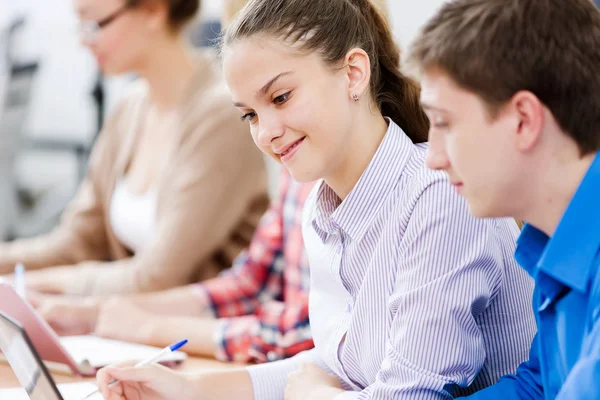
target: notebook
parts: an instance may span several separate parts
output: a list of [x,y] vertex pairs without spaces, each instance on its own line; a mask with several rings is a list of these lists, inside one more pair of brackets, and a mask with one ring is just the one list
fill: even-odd
[[[97,370],[108,365],[120,363],[124,361],[138,361],[151,357],[161,350],[160,348],[106,339],[94,336],[72,336],[59,338],[52,328],[40,317],[32,306],[20,297],[9,283],[0,281],[0,311],[19,322],[23,326],[43,360],[50,363],[49,365],[66,365],[74,374],[84,376],[94,376]],[[169,366],[175,366],[187,359],[187,353],[178,351],[172,353],[160,363]]]

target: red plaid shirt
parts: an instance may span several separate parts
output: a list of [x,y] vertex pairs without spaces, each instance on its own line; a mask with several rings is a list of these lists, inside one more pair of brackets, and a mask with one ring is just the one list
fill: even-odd
[[198,284],[208,297],[216,317],[223,319],[215,336],[217,346],[216,357],[221,360],[254,363],[266,362],[286,358],[313,347],[313,343],[309,325],[308,308],[309,268],[302,237],[302,214],[304,203],[315,183],[300,184],[292,180],[284,168],[280,180],[280,194],[263,217],[247,250],[239,255],[231,269],[224,272],[217,278]]

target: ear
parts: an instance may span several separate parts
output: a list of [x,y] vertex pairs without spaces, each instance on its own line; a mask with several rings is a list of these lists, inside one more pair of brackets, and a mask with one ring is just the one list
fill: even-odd
[[371,68],[369,56],[363,49],[355,48],[349,51],[345,57],[344,64],[346,66],[346,70],[348,81],[348,95],[351,100],[355,94],[362,98],[365,96],[369,89],[371,76]]
[[516,112],[518,125],[516,133],[517,133],[516,141],[517,147],[520,151],[525,152],[529,151],[534,148],[541,138],[543,130],[545,117],[544,110],[544,106],[537,96],[528,91],[520,91],[514,95],[511,101],[513,110]]

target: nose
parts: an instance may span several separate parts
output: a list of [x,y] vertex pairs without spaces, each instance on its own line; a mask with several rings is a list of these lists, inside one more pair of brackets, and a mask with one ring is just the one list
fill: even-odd
[[262,115],[259,119],[259,124],[257,142],[259,146],[264,147],[270,147],[273,141],[280,137],[284,135],[284,128],[282,123],[278,119],[271,115]]
[[445,170],[449,168],[450,164],[448,156],[446,151],[444,139],[439,135],[434,134],[430,133],[429,138],[429,144],[427,152],[426,163],[427,167],[434,170]]

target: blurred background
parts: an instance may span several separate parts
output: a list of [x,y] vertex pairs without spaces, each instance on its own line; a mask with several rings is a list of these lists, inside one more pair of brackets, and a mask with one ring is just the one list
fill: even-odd
[[[91,55],[79,44],[76,32],[77,23],[70,0],[0,0],[0,240],[31,236],[50,230],[56,223],[65,206],[73,196],[86,169],[89,152],[105,118],[111,111],[127,83],[135,77],[127,76],[107,79],[100,74]],[[422,24],[444,0],[390,0],[388,4],[389,15],[397,39],[404,49]],[[221,0],[204,0],[201,12],[189,33],[195,46],[210,46],[220,31]],[[269,164],[271,190],[276,187],[277,166]]]

